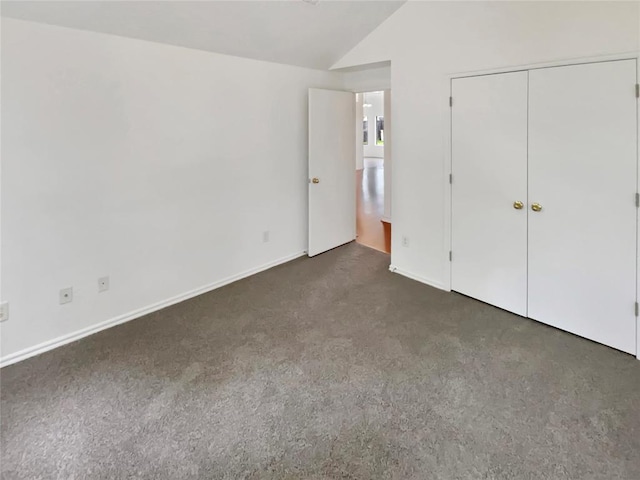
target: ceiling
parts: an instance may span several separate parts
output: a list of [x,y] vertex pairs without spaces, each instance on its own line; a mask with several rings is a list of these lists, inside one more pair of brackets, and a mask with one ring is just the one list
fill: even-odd
[[249,1],[146,1],[1,1],[1,16],[135,38],[261,60],[326,70],[401,6],[405,1],[369,1],[299,0],[278,1],[274,0]]

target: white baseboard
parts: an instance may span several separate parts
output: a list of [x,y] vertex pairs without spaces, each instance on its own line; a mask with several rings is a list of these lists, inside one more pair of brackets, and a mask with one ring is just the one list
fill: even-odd
[[445,291],[451,291],[443,285],[442,282],[438,282],[407,271],[399,268],[393,265],[389,265],[389,270],[394,273],[397,273],[401,275],[411,279],[422,283],[435,288]]
[[2,357],[0,359],[0,368],[13,364],[83,338],[98,332],[129,321],[208,292],[242,279],[303,256],[308,252],[304,251],[284,257],[257,267],[181,294],[153,304],[76,331]]

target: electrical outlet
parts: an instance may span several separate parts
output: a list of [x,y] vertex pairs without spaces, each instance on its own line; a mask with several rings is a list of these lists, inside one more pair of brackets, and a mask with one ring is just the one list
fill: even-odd
[[269,242],[270,238],[270,232],[268,231],[264,231],[263,234],[263,243],[265,243]]
[[59,302],[60,304],[64,304],[72,302],[73,298],[73,290],[72,286],[67,288],[61,289],[59,293]]
[[103,292],[109,290],[109,276],[104,276],[106,277],[100,277],[98,280],[98,292]]
[[7,302],[4,302],[0,303],[0,322],[8,321],[9,317],[9,303]]
[[405,247],[409,247],[409,237],[405,236],[403,236],[402,239],[402,245]]

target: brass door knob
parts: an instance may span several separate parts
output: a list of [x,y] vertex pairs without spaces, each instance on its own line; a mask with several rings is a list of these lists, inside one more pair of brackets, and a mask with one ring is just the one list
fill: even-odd
[[524,205],[523,202],[519,201],[515,201],[513,204],[513,208],[518,210],[522,209]]
[[315,176],[312,180],[312,183],[317,184],[321,181],[316,177]]
[[535,203],[531,205],[531,209],[536,212],[540,212],[542,210],[542,206],[540,204],[536,203]]

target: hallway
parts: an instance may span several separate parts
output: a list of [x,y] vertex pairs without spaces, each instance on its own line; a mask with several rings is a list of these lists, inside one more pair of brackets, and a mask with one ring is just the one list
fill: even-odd
[[391,224],[381,221],[384,211],[384,170],[383,159],[366,157],[364,161],[364,168],[356,171],[357,194],[356,201],[357,212],[356,217],[356,242],[366,246],[387,253],[391,252]]

